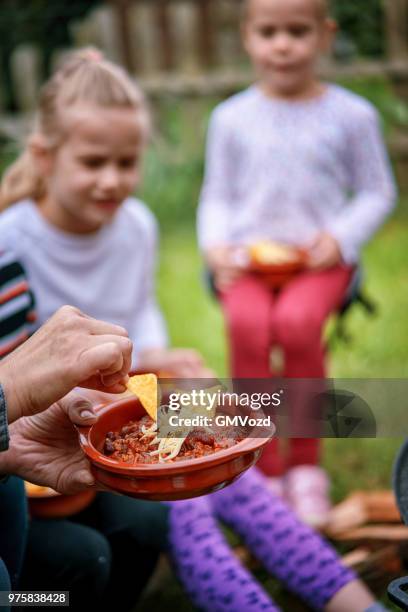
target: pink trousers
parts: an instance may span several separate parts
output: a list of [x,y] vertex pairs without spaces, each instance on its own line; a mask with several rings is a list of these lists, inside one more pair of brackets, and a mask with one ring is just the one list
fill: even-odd
[[[283,371],[278,375],[290,378],[322,378],[326,376],[325,349],[322,335],[327,318],[341,306],[354,269],[346,266],[337,266],[323,271],[308,271],[300,274],[277,292],[266,285],[262,279],[254,275],[245,275],[220,296],[226,322],[230,351],[230,369],[232,378],[268,378],[277,374],[271,367],[271,350],[276,346],[282,351],[284,359]],[[279,475],[291,467],[304,464],[317,464],[319,460],[319,439],[295,438],[289,440],[285,459],[278,451],[278,439],[273,440],[265,450],[258,466],[267,475]]]

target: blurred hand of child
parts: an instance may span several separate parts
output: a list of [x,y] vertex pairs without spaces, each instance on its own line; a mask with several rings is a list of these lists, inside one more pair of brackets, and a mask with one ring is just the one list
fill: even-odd
[[214,276],[214,284],[218,291],[225,291],[246,271],[247,263],[242,255],[242,250],[234,246],[219,246],[206,252],[206,262]]
[[308,249],[308,268],[314,270],[320,270],[332,267],[341,263],[342,261],[342,256],[339,244],[335,238],[330,234],[326,232],[320,232],[314,239]]
[[196,351],[192,349],[175,348],[173,349],[152,349],[143,351],[140,357],[139,367],[144,370],[150,370],[158,372],[165,372],[170,374],[175,378],[214,378],[214,372],[206,367],[200,354]]

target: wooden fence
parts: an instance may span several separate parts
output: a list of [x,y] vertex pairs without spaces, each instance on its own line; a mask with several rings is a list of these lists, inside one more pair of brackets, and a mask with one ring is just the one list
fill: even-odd
[[[247,62],[240,43],[239,28],[240,0],[106,0],[84,19],[71,24],[70,31],[75,46],[95,45],[104,50],[108,57],[125,65],[131,73],[143,79],[146,87],[151,92],[173,91],[177,93],[191,93],[228,92],[248,82]],[[369,71],[388,72],[394,80],[399,93],[408,99],[408,0],[384,0],[388,54],[387,63],[368,67]],[[23,44],[12,50],[9,58],[11,81],[19,110],[28,111],[32,109],[40,83],[44,76],[40,67],[44,64],[40,49],[29,44]],[[57,62],[64,49],[57,49],[53,55],[53,63]],[[338,68],[332,63],[330,70],[330,77]],[[352,71],[361,69],[352,66],[342,70]],[[0,112],[2,107],[0,87]]]
[[[142,71],[146,68],[145,57],[151,55],[152,49],[142,43],[155,41],[156,67],[160,66],[165,71],[183,68],[208,69],[215,65],[232,65],[242,62],[243,55],[239,41],[239,28],[241,0],[106,0],[108,5],[113,9],[121,48],[121,59],[131,72]],[[391,61],[401,61],[408,60],[408,0],[383,0],[386,38],[388,57]],[[139,38],[134,35],[139,28]]]
[[239,29],[240,0],[107,0],[114,14],[121,48],[122,61],[131,72],[149,72],[153,70],[194,72],[222,65],[236,65],[244,59],[238,35]]
[[[215,68],[238,70],[246,65],[246,59],[241,47],[239,36],[239,0],[105,0],[85,18],[71,23],[69,27],[74,46],[94,45],[100,48],[112,59],[125,65],[130,72],[141,78],[153,78],[158,75],[171,75],[178,79],[201,75]],[[28,42],[13,48],[7,61],[10,66],[10,81],[15,91],[16,107],[24,111],[30,109],[40,82],[45,78],[42,72],[43,60],[41,48]],[[64,50],[59,48],[54,51],[51,64],[56,64]],[[2,107],[0,90],[0,111]]]

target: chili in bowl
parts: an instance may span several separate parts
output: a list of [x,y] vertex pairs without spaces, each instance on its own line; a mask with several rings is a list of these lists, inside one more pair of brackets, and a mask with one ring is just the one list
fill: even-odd
[[137,397],[127,397],[120,400],[95,407],[99,420],[90,427],[78,427],[80,444],[91,463],[91,468],[97,483],[104,488],[133,497],[154,500],[173,500],[190,498],[206,494],[222,488],[234,481],[242,473],[255,464],[273,433],[272,429],[268,436],[260,438],[241,437],[239,433],[226,436],[210,433],[202,429],[193,430],[181,442],[181,447],[173,456],[169,453],[159,456],[160,441],[155,439],[154,423],[146,414]]

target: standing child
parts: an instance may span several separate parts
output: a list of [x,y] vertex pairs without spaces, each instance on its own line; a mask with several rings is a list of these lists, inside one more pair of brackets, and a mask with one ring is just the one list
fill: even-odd
[[[206,172],[198,214],[199,241],[219,294],[227,325],[231,358],[231,376],[239,378],[267,378],[274,375],[270,362],[271,348],[278,347],[284,354],[284,376],[290,378],[323,378],[327,373],[322,333],[326,320],[342,303],[362,246],[374,233],[392,209],[395,197],[394,185],[380,131],[377,113],[370,103],[341,87],[321,82],[316,73],[318,58],[327,49],[334,26],[328,18],[326,0],[245,0],[242,27],[244,45],[257,74],[257,83],[218,106],[212,116],[209,132]],[[325,521],[329,505],[327,477],[319,466],[319,442],[315,439],[290,439],[286,464],[277,451],[277,441],[270,444],[259,465],[272,478],[287,473],[284,482],[288,499],[301,517],[315,525]],[[234,257],[236,249],[261,240],[271,240],[308,249],[308,269],[299,274],[279,291],[274,291],[239,265]],[[271,478],[271,484],[281,485],[282,481]],[[299,423],[295,408],[292,419]]]

